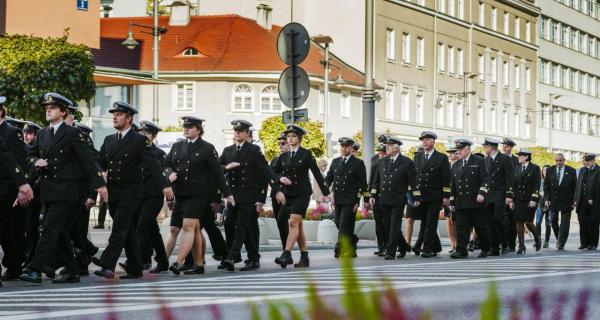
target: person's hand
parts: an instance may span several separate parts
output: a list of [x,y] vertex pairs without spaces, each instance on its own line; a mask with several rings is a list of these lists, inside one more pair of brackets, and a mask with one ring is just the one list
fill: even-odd
[[177,178],[177,173],[174,172],[170,174],[168,178],[171,183],[175,181]]
[[364,201],[363,206],[364,210],[369,211],[371,210],[371,206],[369,202],[370,201]]
[[276,198],[277,202],[281,205],[285,205],[286,201],[285,195],[280,191],[276,193]]
[[449,198],[443,198],[443,206],[449,207],[448,206],[450,205],[450,201]]
[[256,212],[259,213],[263,211],[263,209],[264,203],[257,202],[255,205],[256,207]]
[[289,178],[285,177],[281,177],[280,180],[280,182],[287,186],[291,185],[292,183],[292,182]]
[[450,212],[454,212],[455,210],[455,206],[450,205],[449,207],[448,205],[448,208]]
[[414,201],[413,203],[413,207],[417,207],[422,203],[419,201]]
[[514,210],[515,204],[514,206],[514,202],[512,202],[509,204],[509,208],[512,210]]
[[593,205],[593,200],[589,199],[591,200],[588,200],[588,204],[591,205]]
[[173,211],[174,207],[174,201],[172,200],[167,200],[167,206],[169,209],[169,210]]
[[22,207],[27,207],[29,204],[31,200],[26,195],[22,193],[18,193],[16,198],[12,206],[13,207],[17,207],[15,206],[19,205]]
[[101,173],[101,175],[105,183],[107,183],[107,172],[105,171]]
[[233,195],[229,195],[226,199],[229,205],[230,204],[231,206],[235,206],[235,201]]
[[549,207],[550,205],[550,201],[545,201],[545,206]]
[[87,198],[89,199],[86,199],[85,204],[85,208],[88,210],[92,208],[96,203],[96,200],[91,198]]
[[476,201],[478,202],[476,203],[483,203],[485,199],[486,198],[482,195],[477,195]]
[[102,202],[108,202],[108,192],[106,187],[104,186],[97,189],[98,194]]
[[45,159],[40,159],[36,161],[34,165],[36,168],[40,168],[45,167],[49,164],[48,163]]
[[534,201],[529,201],[528,206],[529,208],[533,208],[537,206],[537,203]]
[[367,205],[368,204],[364,203],[361,210],[361,217],[363,218],[367,218],[369,214],[369,209],[368,211]]
[[510,204],[511,203],[514,201],[510,198],[505,198],[505,203],[508,207]]
[[232,162],[228,164],[225,168],[226,170],[230,170],[240,166],[240,163],[236,162]]
[[25,198],[29,200],[33,199],[34,195],[33,191],[30,185],[26,183],[20,186],[19,186],[18,190],[19,194],[22,194]]
[[373,207],[374,207],[376,199],[375,201],[375,198],[370,198],[369,200],[369,204]]
[[174,197],[173,189],[170,187],[165,187],[163,190],[163,194],[164,194],[167,200],[172,200]]

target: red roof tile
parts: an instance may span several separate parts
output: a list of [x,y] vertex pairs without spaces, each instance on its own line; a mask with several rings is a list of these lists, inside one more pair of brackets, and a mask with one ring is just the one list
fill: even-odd
[[[287,66],[279,60],[276,48],[276,40],[281,27],[273,25],[272,30],[266,30],[253,20],[235,15],[220,15],[216,16],[193,16],[187,26],[168,26],[168,17],[159,17],[159,25],[168,27],[168,32],[162,36],[160,41],[159,66],[161,72],[240,72],[279,73]],[[141,31],[149,31],[138,27],[133,27],[135,38],[141,45],[131,51],[120,44],[127,36],[129,22],[152,26],[152,17],[134,17],[132,18],[101,18],[101,36],[100,49],[93,50],[97,67],[100,66],[148,71],[152,71],[152,35]],[[323,49],[313,42],[308,57],[301,65],[309,75],[323,77],[323,68],[319,61],[323,59]],[[364,75],[332,55],[331,64],[342,68],[342,77],[347,83],[364,84]],[[191,46],[200,52],[200,56],[181,56],[182,51]],[[335,79],[340,71],[335,67],[331,69],[330,78]]]

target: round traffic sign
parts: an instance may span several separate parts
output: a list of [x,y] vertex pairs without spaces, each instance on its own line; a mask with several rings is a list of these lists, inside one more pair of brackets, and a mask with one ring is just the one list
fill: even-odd
[[277,50],[280,58],[286,65],[297,65],[303,62],[308,54],[310,47],[310,39],[307,30],[299,23],[292,22],[283,27],[278,36],[277,43]]
[[284,70],[280,77],[278,85],[278,90],[281,101],[289,108],[293,106],[297,108],[303,105],[306,101],[309,95],[310,87],[309,79],[307,73],[300,67],[290,66]]

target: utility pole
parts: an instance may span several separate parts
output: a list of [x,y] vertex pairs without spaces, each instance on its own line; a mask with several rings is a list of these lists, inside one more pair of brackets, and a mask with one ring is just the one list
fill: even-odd
[[375,99],[373,73],[373,54],[374,12],[374,0],[366,0],[365,35],[365,86],[363,90],[362,104],[363,110],[363,122],[362,126],[363,140],[363,160],[366,166],[369,176],[371,167],[370,162],[374,152],[374,144],[375,134],[374,130],[375,124]]

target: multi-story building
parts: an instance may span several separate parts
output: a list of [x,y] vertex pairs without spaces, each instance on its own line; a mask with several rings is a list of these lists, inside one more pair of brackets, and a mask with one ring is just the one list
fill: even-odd
[[542,10],[539,20],[539,26],[537,35],[539,44],[538,105],[535,115],[537,119],[537,144],[563,153],[572,160],[579,160],[584,152],[599,151],[598,146],[600,142],[600,74],[600,3],[595,0],[540,0],[536,2]]

